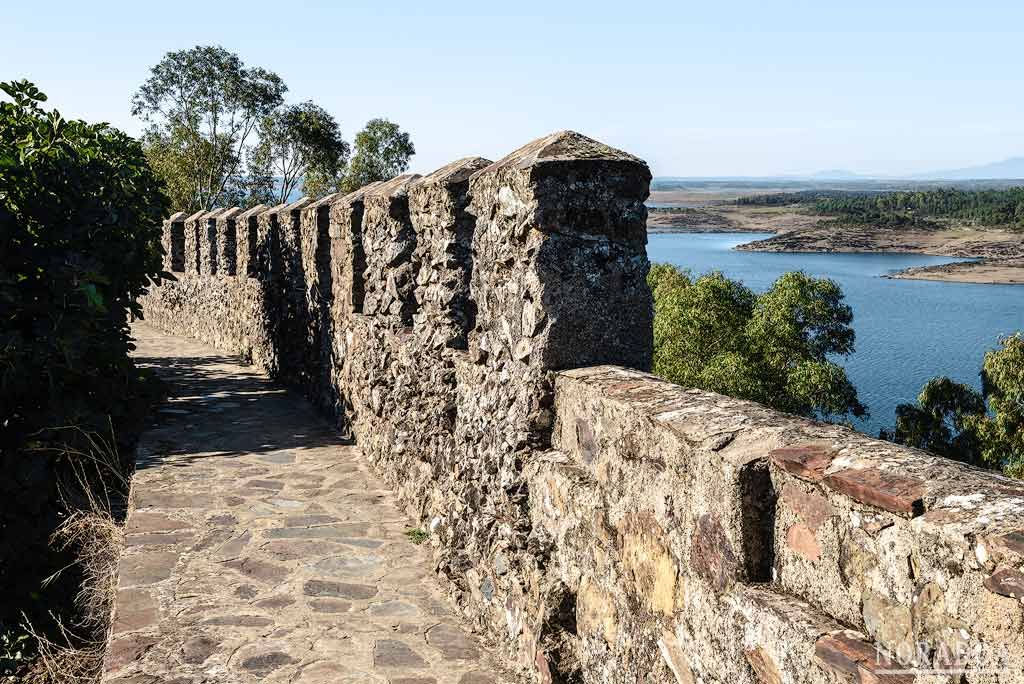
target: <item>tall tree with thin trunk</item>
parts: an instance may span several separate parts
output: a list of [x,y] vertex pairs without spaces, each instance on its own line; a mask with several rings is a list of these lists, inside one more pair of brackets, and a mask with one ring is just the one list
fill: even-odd
[[287,88],[279,76],[265,69],[245,66],[239,57],[218,46],[198,46],[191,49],[168,53],[151,71],[150,76],[133,96],[132,113],[149,123],[142,140],[148,157],[158,174],[164,178],[175,207],[187,211],[244,203],[249,195],[243,165],[260,123],[280,106]]
[[270,204],[285,203],[299,186],[308,197],[319,197],[337,191],[349,154],[349,144],[343,139],[337,121],[325,110],[312,102],[307,101],[301,104],[281,107],[261,121],[259,132],[259,143],[254,147],[250,160],[249,179],[259,187],[254,189],[255,200]]

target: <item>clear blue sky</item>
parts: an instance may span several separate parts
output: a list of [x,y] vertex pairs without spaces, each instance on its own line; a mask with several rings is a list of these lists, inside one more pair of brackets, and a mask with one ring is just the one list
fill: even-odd
[[418,150],[414,170],[425,172],[461,156],[477,153],[494,159],[524,142],[556,129],[572,128],[646,158],[656,175],[762,175],[836,169],[895,174],[971,165],[1024,154],[1023,3],[1018,0],[757,1],[539,2],[407,2],[400,0],[369,2],[102,2],[11,2],[1,12],[0,79],[27,77],[43,89],[66,115],[110,122],[135,134],[141,127],[129,114],[130,95],[165,52],[201,44],[222,44],[249,63],[277,71],[290,87],[289,100],[313,99],[337,116],[349,140],[368,118],[386,115],[410,131]]

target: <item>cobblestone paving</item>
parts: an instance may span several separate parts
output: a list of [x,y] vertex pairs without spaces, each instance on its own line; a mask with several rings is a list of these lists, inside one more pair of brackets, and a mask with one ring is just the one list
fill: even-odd
[[115,614],[114,638],[107,656],[105,682],[124,684],[283,682],[298,684],[496,684],[506,681],[474,636],[469,633],[436,587],[427,549],[409,540],[409,521],[396,506],[391,492],[369,470],[356,447],[345,444],[300,396],[281,389],[235,359],[188,340],[166,336],[142,325],[136,328],[139,362],[156,368],[170,384],[171,400],[162,406],[141,444]]

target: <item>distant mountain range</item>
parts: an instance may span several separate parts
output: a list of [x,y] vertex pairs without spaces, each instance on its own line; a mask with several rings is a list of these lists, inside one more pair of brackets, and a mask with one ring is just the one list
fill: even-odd
[[886,176],[858,174],[847,170],[828,170],[818,172],[804,178],[819,180],[858,180],[881,179],[932,180],[985,180],[1008,179],[1024,179],[1024,157],[1014,157],[1005,160],[977,166],[912,174],[904,176]]
[[978,166],[913,175],[911,178],[918,179],[938,180],[1001,179],[1024,179],[1024,157],[1014,157],[1005,160]]
[[742,182],[746,183],[763,181],[782,182],[821,182],[825,183],[848,182],[869,182],[874,181],[888,183],[899,181],[955,181],[1024,180],[1024,157],[1013,157],[1002,161],[981,165],[956,169],[934,171],[903,175],[862,174],[842,169],[830,169],[808,174],[789,174],[773,176],[689,176],[685,177],[671,176],[659,176],[658,180],[664,182],[700,181],[727,182]]

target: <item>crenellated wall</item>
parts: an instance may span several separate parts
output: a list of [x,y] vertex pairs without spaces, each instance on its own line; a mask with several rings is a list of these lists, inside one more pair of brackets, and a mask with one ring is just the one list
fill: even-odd
[[170,332],[193,336],[246,357],[281,381],[302,390],[360,445],[430,535],[438,572],[452,597],[530,681],[643,682],[774,684],[834,683],[1003,684],[1024,682],[1024,483],[752,404],[663,382],[647,374],[652,354],[652,301],[646,282],[646,200],[650,174],[643,161],[573,132],[562,132],[534,141],[497,162],[467,157],[423,177],[406,175],[347,194],[267,208],[176,214],[165,225],[166,266],[178,276],[144,298],[146,320]]

